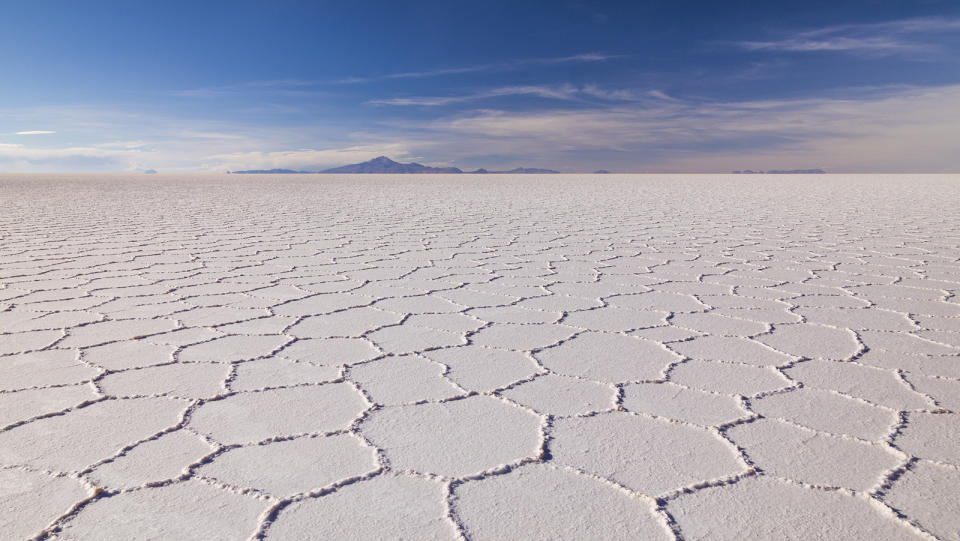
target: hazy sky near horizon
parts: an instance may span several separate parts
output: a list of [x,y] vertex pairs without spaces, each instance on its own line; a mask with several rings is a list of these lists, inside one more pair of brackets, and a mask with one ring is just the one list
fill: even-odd
[[548,167],[565,171],[708,172],[748,169],[822,168],[837,172],[960,172],[960,3],[955,0],[765,1],[434,1],[408,2],[244,1],[32,1],[0,4],[0,172],[119,172],[155,169],[161,172],[206,172],[273,167],[316,170],[386,155],[398,160],[470,168]]

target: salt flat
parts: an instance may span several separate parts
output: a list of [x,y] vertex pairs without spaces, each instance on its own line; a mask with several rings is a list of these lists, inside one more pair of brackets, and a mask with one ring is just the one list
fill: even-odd
[[365,539],[960,539],[960,234],[960,176],[618,176],[5,176],[0,180],[0,537],[72,539]]

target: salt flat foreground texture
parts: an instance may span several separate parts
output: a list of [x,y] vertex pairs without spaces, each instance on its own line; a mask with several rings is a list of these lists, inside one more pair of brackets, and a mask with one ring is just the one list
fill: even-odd
[[960,534],[960,299],[960,176],[418,176],[0,177],[0,537],[74,539],[382,539],[958,539]]

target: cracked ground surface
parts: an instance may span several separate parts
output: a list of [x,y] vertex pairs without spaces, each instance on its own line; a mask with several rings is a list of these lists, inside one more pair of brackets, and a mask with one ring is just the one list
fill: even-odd
[[960,532],[960,194],[957,176],[547,176],[0,177],[0,474],[0,537],[64,539],[406,538],[411,539],[958,539]]

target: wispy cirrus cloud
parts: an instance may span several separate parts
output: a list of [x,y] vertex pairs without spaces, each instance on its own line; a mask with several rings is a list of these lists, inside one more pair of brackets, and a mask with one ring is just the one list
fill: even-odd
[[507,86],[454,96],[434,96],[402,97],[370,100],[366,103],[377,105],[404,106],[421,106],[426,107],[441,106],[509,96],[528,96],[554,100],[577,101],[588,97],[608,101],[642,101],[651,98],[665,100],[676,100],[658,89],[639,93],[632,90],[614,89],[607,89],[594,85],[577,86],[569,84],[551,86],[541,85]]
[[525,61],[529,63],[556,64],[579,62],[601,62],[613,59],[621,58],[625,58],[629,55],[615,55],[595,53],[584,53],[575,55],[559,57],[534,59]]
[[777,41],[753,41],[739,42],[742,48],[752,51],[777,51],[800,52],[833,51],[860,52],[887,54],[907,52],[921,52],[927,50],[931,50],[933,46],[929,44],[913,43],[891,38],[877,37],[858,37],[826,36],[822,38],[802,37],[790,38]]
[[16,135],[40,135],[55,134],[55,131],[45,130],[32,130],[28,131],[23,131],[15,132]]
[[163,93],[172,96],[190,98],[219,98],[234,95],[244,95],[255,94],[270,95],[280,97],[322,97],[326,93],[310,88],[329,84],[329,82],[291,79],[279,79],[277,80],[252,81],[208,87],[164,91]]
[[939,50],[941,45],[930,37],[946,32],[960,30],[960,18],[924,17],[875,23],[836,25],[794,33],[774,40],[756,41],[742,41],[734,43],[740,48],[751,51],[815,52],[841,52],[881,56],[914,54]]
[[[712,172],[749,168],[770,169],[819,167],[835,172],[960,172],[955,136],[960,130],[960,85],[932,87],[895,86],[839,90],[836,97],[726,101],[681,98],[649,91],[633,94],[637,101],[595,101],[535,110],[478,109],[450,113],[419,121],[382,114],[362,132],[319,134],[282,125],[202,124],[187,118],[149,118],[90,110],[85,114],[120,125],[125,122],[151,128],[142,137],[56,147],[0,142],[0,171],[69,172],[134,171],[151,168],[164,172],[221,172],[226,170],[283,168],[315,170],[366,160],[379,155],[464,168],[538,166],[570,171],[609,169],[617,171]],[[79,115],[69,129],[82,125],[86,117]]]
[[561,100],[568,100],[575,99],[578,93],[578,89],[568,86],[554,87],[530,85],[531,86],[514,86],[497,88],[474,93],[455,96],[429,96],[393,98],[372,100],[367,103],[375,105],[410,106],[440,106],[506,96],[531,96]]
[[317,95],[316,90],[306,90],[311,87],[320,87],[332,85],[357,84],[395,80],[427,78],[472,73],[509,71],[537,65],[545,66],[578,63],[597,63],[627,57],[627,55],[592,53],[583,53],[567,56],[525,59],[505,62],[401,72],[369,76],[350,77],[334,80],[310,80],[291,78],[251,81],[208,87],[173,90],[165,93],[174,96],[192,98],[217,98],[229,95],[254,92],[291,95],[297,94],[306,95]]
[[950,17],[917,17],[912,18],[870,23],[835,25],[805,32],[810,35],[850,32],[897,35],[920,33],[933,33],[960,29],[960,18]]
[[728,102],[684,100],[619,104],[594,109],[527,111],[480,110],[433,121],[430,127],[438,133],[438,140],[460,141],[462,145],[494,151],[541,156],[560,168],[571,153],[582,155],[614,154],[637,170],[660,171],[718,171],[755,167],[767,169],[821,167],[834,171],[946,172],[960,170],[953,136],[960,127],[960,85],[942,87],[869,89],[840,98],[819,98]]
[[583,53],[574,55],[555,57],[523,59],[505,62],[417,71],[402,72],[372,76],[344,78],[335,82],[342,84],[367,83],[395,79],[406,79],[432,77],[469,73],[504,71],[514,70],[525,66],[538,65],[548,65],[576,63],[604,62],[610,60],[627,57],[627,55],[620,55],[596,53]]
[[489,71],[493,71],[497,68],[498,64],[486,64],[484,65],[479,65],[455,68],[447,68],[419,71],[403,72],[367,77],[350,77],[334,81],[337,84],[351,84],[364,83],[397,79],[409,79],[431,77]]

